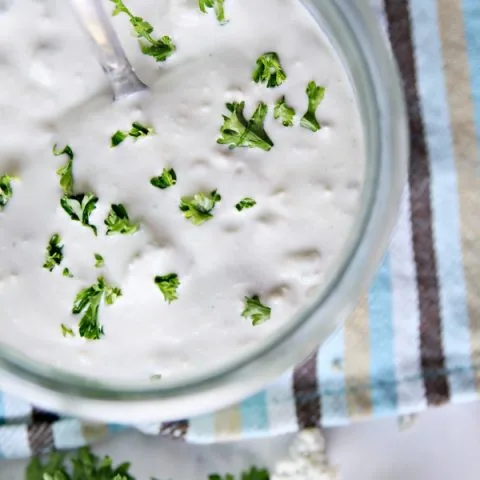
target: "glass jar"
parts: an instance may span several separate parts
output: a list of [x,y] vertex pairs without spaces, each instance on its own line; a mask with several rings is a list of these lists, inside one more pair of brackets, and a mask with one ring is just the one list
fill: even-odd
[[350,78],[359,106],[364,127],[367,160],[363,196],[359,215],[351,236],[328,282],[314,300],[264,344],[254,346],[241,358],[234,359],[215,371],[207,372],[201,377],[184,378],[180,381],[171,380],[133,386],[112,385],[89,380],[37,364],[7,347],[0,347],[0,381],[2,388],[31,400],[41,407],[101,421],[124,422],[162,421],[192,416],[217,409],[240,400],[258,390],[292,366],[300,362],[329,336],[332,332],[352,311],[359,297],[368,287],[389,241],[396,220],[407,171],[408,141],[406,114],[399,77],[386,40],[382,34],[367,2],[339,0],[307,0],[305,5],[329,38]]

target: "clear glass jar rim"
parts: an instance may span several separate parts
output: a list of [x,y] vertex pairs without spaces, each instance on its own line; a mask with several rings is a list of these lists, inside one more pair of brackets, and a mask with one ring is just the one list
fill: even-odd
[[298,319],[278,335],[247,358],[236,361],[216,372],[181,384],[149,388],[119,388],[91,381],[28,362],[15,352],[2,346],[0,352],[0,384],[9,391],[29,399],[34,399],[39,406],[102,421],[124,422],[127,417],[130,422],[165,420],[200,414],[235,402],[259,389],[305,357],[327,338],[339,323],[351,313],[358,298],[366,289],[386,248],[396,220],[406,177],[408,153],[408,134],[407,119],[400,79],[385,38],[367,4],[362,2],[338,2],[334,0],[311,0],[303,2],[324,27],[338,53],[342,56],[351,75],[354,86],[368,97],[358,98],[366,121],[376,123],[377,132],[371,132],[369,153],[375,152],[372,171],[372,187],[365,201],[365,213],[357,231],[357,236],[336,275],[318,298],[299,315]]

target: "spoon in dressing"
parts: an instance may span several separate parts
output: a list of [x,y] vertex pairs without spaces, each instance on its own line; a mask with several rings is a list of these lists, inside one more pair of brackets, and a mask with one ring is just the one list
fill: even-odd
[[101,5],[99,0],[70,0],[78,19],[96,47],[98,59],[109,80],[113,93],[114,101],[141,92],[145,91],[149,88],[139,80],[128,60],[110,21]]

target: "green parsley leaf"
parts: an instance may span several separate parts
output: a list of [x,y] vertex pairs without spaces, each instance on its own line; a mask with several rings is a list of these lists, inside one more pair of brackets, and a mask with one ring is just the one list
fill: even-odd
[[111,0],[115,7],[112,13],[113,16],[123,13],[128,16],[136,36],[139,40],[140,47],[143,54],[153,57],[158,62],[163,62],[175,52],[176,47],[172,40],[169,36],[163,36],[157,39],[152,36],[154,30],[153,26],[142,18],[134,15],[131,12],[125,5],[123,0]]
[[276,102],[274,110],[274,119],[280,119],[285,127],[292,127],[294,124],[294,120],[296,112],[293,108],[286,104],[286,100],[284,96]]
[[253,80],[257,83],[266,83],[268,89],[280,86],[287,78],[286,74],[281,65],[278,54],[274,52],[268,52],[259,57],[256,63],[256,68],[253,74]]
[[11,199],[13,195],[12,181],[15,178],[8,175],[2,175],[0,178],[0,212],[5,208]]
[[244,310],[241,315],[245,318],[251,319],[254,326],[264,323],[270,319],[271,315],[271,308],[267,306],[262,304],[258,296],[254,296],[250,298],[245,296],[244,303]]
[[254,467],[253,467],[248,471],[246,471],[242,473],[242,475],[241,480],[269,480],[270,476],[268,470],[264,469],[260,470]]
[[177,274],[172,273],[163,276],[159,276],[155,277],[154,281],[157,286],[162,293],[166,302],[171,303],[178,299],[177,289],[181,285]]
[[[114,468],[112,460],[108,456],[101,459],[93,454],[89,447],[84,447],[76,452],[68,458],[68,463],[66,454],[55,452],[49,454],[45,463],[37,457],[32,458],[27,468],[26,473],[25,480],[136,480],[129,472],[130,468],[130,463],[124,463]],[[71,463],[71,467],[66,464]]]
[[[241,480],[269,480],[270,476],[268,470],[264,469],[260,470],[254,467],[249,470],[245,471],[241,474]],[[217,474],[213,474],[209,476],[209,480],[235,480],[235,477],[231,474],[227,474],[223,476]]]
[[177,179],[176,172],[172,169],[163,168],[164,169],[161,175],[157,177],[152,177],[150,184],[160,189],[166,189],[177,184]]
[[46,462],[42,462],[39,457],[33,457],[30,461],[26,469],[25,480],[39,480],[52,479],[57,480],[57,478],[61,480],[65,479],[70,480],[65,465],[65,460],[66,454],[55,452],[51,452]]
[[240,202],[236,204],[236,208],[239,212],[245,209],[249,209],[254,207],[255,206],[257,202],[253,199],[248,197],[243,198]]
[[100,268],[104,267],[105,263],[104,259],[100,254],[96,253],[94,254],[95,260],[95,268]]
[[308,110],[302,118],[300,123],[302,127],[312,130],[314,133],[321,129],[321,126],[318,121],[316,117],[316,112],[319,106],[323,100],[325,95],[326,90],[325,87],[318,86],[313,80],[308,85],[306,91],[308,98]]
[[103,328],[99,322],[99,309],[103,298],[107,305],[112,305],[117,298],[123,294],[119,288],[108,285],[105,281],[103,277],[99,277],[96,284],[81,290],[77,295],[75,299],[72,311],[74,315],[84,314],[79,324],[79,333],[82,338],[86,338],[92,340],[99,340],[104,334]]
[[224,123],[220,130],[222,135],[217,141],[217,143],[227,145],[232,149],[238,147],[259,148],[265,151],[269,151],[274,145],[264,128],[264,122],[269,109],[263,102],[259,103],[251,119],[247,121],[244,115],[245,102],[235,102],[226,104],[228,111],[232,114],[228,116],[223,115]]
[[191,196],[181,197],[180,209],[184,214],[185,218],[191,221],[195,225],[200,225],[212,219],[213,215],[212,213],[217,203],[221,201],[221,196],[215,190],[209,194],[201,193]]
[[69,268],[64,268],[62,273],[64,277],[70,278],[74,278],[74,276],[71,272]]
[[67,145],[61,150],[57,149],[57,143],[53,147],[53,154],[56,156],[68,155],[68,159],[65,165],[59,168],[56,173],[60,178],[60,185],[66,195],[72,195],[73,193],[74,180],[73,177],[73,167],[74,153],[71,147]]
[[138,122],[133,122],[130,131],[123,131],[119,130],[112,135],[111,140],[111,147],[113,148],[119,145],[124,142],[127,137],[131,137],[135,140],[142,137],[146,137],[150,135],[154,135],[155,131],[153,127],[148,127],[143,125]]
[[116,204],[111,206],[111,209],[107,217],[104,222],[107,227],[107,235],[119,234],[126,235],[132,235],[139,230],[139,224],[135,224],[130,221],[129,216],[125,207],[121,204]]
[[224,24],[228,22],[225,17],[224,4],[224,0],[199,0],[200,9],[203,13],[207,13],[207,8],[213,8],[215,12],[217,19],[220,24]]
[[50,239],[47,248],[47,250],[43,267],[51,272],[53,271],[55,267],[60,265],[63,260],[63,251],[64,245],[61,244],[61,239],[59,234],[53,234]]
[[155,374],[150,376],[150,381],[152,381],[152,382],[161,380],[163,378],[161,374]]
[[95,235],[97,235],[97,228],[89,223],[91,214],[95,210],[98,199],[94,194],[90,193],[82,194],[69,196],[65,195],[60,202],[62,207],[72,220],[80,222],[83,225],[92,229]]
[[71,337],[75,337],[75,334],[73,330],[64,324],[62,322],[61,327],[62,333],[64,337],[70,336]]

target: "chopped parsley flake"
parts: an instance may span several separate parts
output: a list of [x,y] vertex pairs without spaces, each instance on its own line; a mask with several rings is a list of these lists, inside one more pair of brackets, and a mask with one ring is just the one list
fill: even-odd
[[122,291],[120,288],[107,285],[105,287],[105,295],[104,293],[105,303],[108,305],[113,305],[120,296],[122,296]]
[[111,206],[111,209],[107,217],[104,222],[107,227],[107,235],[119,234],[126,235],[132,235],[139,230],[139,224],[132,223],[129,218],[126,208],[121,204],[116,204]]
[[209,194],[199,193],[193,196],[187,196],[182,198],[180,204],[180,209],[184,214],[185,218],[191,221],[195,225],[201,225],[213,218],[213,214],[212,213],[217,203],[221,201],[221,197],[215,190]]
[[69,268],[65,267],[67,268],[64,268],[62,273],[64,277],[70,278],[74,278],[74,276],[71,272]]
[[134,15],[131,12],[125,5],[123,0],[111,0],[115,7],[112,13],[113,16],[123,13],[128,16],[136,36],[139,40],[140,48],[143,54],[153,57],[158,62],[163,62],[175,52],[176,47],[172,40],[169,36],[163,36],[157,39],[152,36],[154,30],[153,26],[142,18]]
[[177,184],[177,178],[176,173],[173,169],[169,169],[165,168],[160,176],[152,178],[150,183],[155,187],[162,189],[166,189]]
[[90,193],[82,194],[69,196],[65,195],[60,202],[62,207],[72,220],[80,222],[83,225],[91,228],[95,235],[97,235],[97,229],[95,225],[90,224],[90,216],[95,209],[98,199],[94,194]]
[[318,86],[313,80],[308,85],[306,91],[308,98],[308,110],[302,118],[300,123],[302,127],[312,130],[314,133],[321,129],[321,126],[316,117],[316,112],[319,106],[323,100],[325,95],[326,90],[325,87]]
[[63,190],[65,195],[72,195],[73,193],[74,182],[73,175],[73,167],[74,153],[71,147],[67,145],[61,150],[57,149],[56,143],[53,148],[53,155],[58,156],[66,155],[68,158],[67,162],[63,166],[58,169],[56,173],[60,178],[60,185]]
[[213,8],[215,12],[217,20],[221,24],[228,23],[225,17],[224,0],[199,0],[200,9],[203,13],[207,13],[207,8]]
[[55,267],[60,265],[63,260],[63,251],[64,245],[61,244],[61,239],[59,234],[53,234],[50,239],[48,244],[45,258],[44,268],[51,272],[53,271]]
[[14,178],[8,175],[2,175],[0,178],[0,212],[5,208],[11,199],[13,195],[12,181]]
[[255,206],[257,202],[253,199],[248,197],[243,198],[240,202],[236,204],[236,208],[239,212],[245,209],[249,209],[254,207]]
[[74,337],[75,337],[75,334],[73,330],[64,324],[61,324],[61,328],[62,334],[64,337],[69,337],[67,336]]
[[162,293],[166,302],[171,303],[178,299],[177,290],[180,285],[180,282],[177,274],[172,273],[164,276],[159,276],[155,277],[154,281],[157,286]]
[[259,57],[256,63],[256,68],[253,74],[253,80],[257,83],[265,83],[268,89],[280,86],[287,79],[285,72],[282,67],[280,61],[278,54],[274,52],[268,52]]
[[104,267],[105,263],[104,259],[100,254],[96,253],[94,254],[95,260],[95,268],[100,268]]
[[270,319],[271,315],[271,308],[267,306],[262,304],[258,296],[250,297],[245,297],[244,304],[244,310],[241,315],[245,318],[251,319],[253,326],[256,326],[264,323]]
[[112,135],[111,140],[111,146],[112,148],[116,147],[125,141],[126,137],[131,137],[135,140],[142,137],[146,137],[150,135],[154,135],[155,131],[152,127],[148,127],[141,124],[137,122],[133,122],[130,131],[123,131],[119,130]]
[[229,116],[223,115],[224,123],[221,129],[221,136],[216,143],[228,145],[231,150],[237,147],[259,148],[265,151],[269,151],[274,145],[264,128],[265,119],[268,112],[268,107],[263,102],[259,103],[251,119],[247,121],[244,115],[245,102],[235,102],[226,104],[228,111],[232,114]]
[[99,309],[103,298],[107,305],[112,305],[117,298],[123,294],[119,288],[108,285],[105,281],[103,277],[99,277],[96,284],[82,290],[77,294],[72,311],[74,315],[84,314],[79,324],[79,333],[82,338],[93,340],[99,340],[104,334],[103,328],[99,322]]
[[73,160],[75,155],[72,149],[69,145],[67,145],[62,149],[61,150],[57,148],[57,144],[56,143],[53,147],[53,154],[56,156],[68,155],[69,159]]
[[285,127],[292,127],[294,124],[294,120],[296,113],[294,109],[287,104],[284,96],[276,102],[274,110],[274,119],[280,119]]

